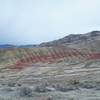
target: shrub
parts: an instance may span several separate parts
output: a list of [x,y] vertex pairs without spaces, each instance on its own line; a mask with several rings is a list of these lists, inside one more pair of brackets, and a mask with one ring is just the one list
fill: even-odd
[[36,92],[44,92],[51,91],[47,88],[45,87],[47,86],[40,85],[41,86],[36,86],[34,90]]
[[82,82],[84,83],[80,83],[80,87],[88,89],[91,89],[96,87],[96,84],[92,82]]
[[75,98],[71,97],[67,100],[75,100],[73,99]]
[[59,83],[56,87],[55,86],[56,90],[64,92],[71,91],[77,89],[77,87],[73,85],[69,85],[63,86],[65,85],[59,85]]
[[99,84],[97,85],[96,86],[96,90],[100,90],[100,84]]
[[4,91],[11,92],[15,90],[10,87],[7,87],[3,88]]
[[8,83],[8,86],[11,87],[15,87],[16,83],[11,81],[11,82]]
[[28,97],[32,96],[32,89],[28,87],[21,87],[20,90],[20,96],[24,96]]
[[68,83],[72,85],[76,85],[80,84],[79,80],[70,80]]
[[53,100],[52,96],[50,96],[46,99],[49,100]]
[[17,84],[19,87],[23,85],[20,83]]

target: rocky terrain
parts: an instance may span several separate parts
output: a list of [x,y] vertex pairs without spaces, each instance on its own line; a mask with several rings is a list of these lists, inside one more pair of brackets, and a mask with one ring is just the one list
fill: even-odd
[[100,31],[94,31],[84,34],[79,34],[75,35],[72,34],[61,39],[45,43],[41,43],[40,45],[31,46],[33,45],[27,46],[21,46],[17,47],[15,46],[7,48],[3,48],[3,45],[0,51],[0,100],[53,100],[100,100]]

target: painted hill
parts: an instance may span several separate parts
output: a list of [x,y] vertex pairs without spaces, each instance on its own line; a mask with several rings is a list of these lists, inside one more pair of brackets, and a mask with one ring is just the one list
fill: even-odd
[[24,47],[26,46],[19,48],[21,47],[13,48],[0,49],[0,64],[1,68],[5,66],[6,67],[13,68],[17,69],[15,68],[21,69],[30,66],[35,63],[59,63],[61,62],[73,64],[80,63],[89,60],[95,60],[100,59],[100,32],[98,31],[94,31],[92,32],[91,32],[84,34],[70,35],[65,37],[61,39],[46,43],[43,43],[41,44],[37,47],[32,48],[29,46],[27,46],[31,48]]

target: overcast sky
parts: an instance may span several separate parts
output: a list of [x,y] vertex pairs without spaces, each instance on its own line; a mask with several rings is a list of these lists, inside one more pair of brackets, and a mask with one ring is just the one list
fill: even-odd
[[18,44],[16,45],[23,44],[34,44],[52,40],[56,39],[61,38],[69,34],[84,33],[94,30],[100,30],[100,0],[0,0],[0,44]]

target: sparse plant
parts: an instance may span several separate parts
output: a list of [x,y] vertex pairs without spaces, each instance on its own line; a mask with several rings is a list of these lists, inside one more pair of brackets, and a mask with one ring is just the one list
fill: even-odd
[[1,78],[5,78],[4,74],[3,76],[2,74]]
[[53,100],[53,98],[54,97],[50,96],[46,99],[49,100]]
[[56,90],[64,92],[71,91],[77,89],[76,86],[72,85],[63,85],[59,84],[55,87],[56,89]]
[[20,83],[17,84],[19,87],[23,85]]
[[87,62],[84,66],[84,68],[89,68],[92,64],[94,62],[91,61]]
[[74,97],[70,97],[70,98],[67,99],[69,100],[74,100]]
[[9,87],[15,87],[16,83],[12,81],[11,80],[8,84]]
[[21,87],[20,90],[20,96],[22,96],[31,97],[32,95],[32,89],[28,87]]
[[6,87],[2,90],[9,92],[11,92],[15,90],[10,87]]
[[76,85],[80,84],[79,80],[77,80],[73,79],[75,80],[70,80],[68,83],[72,85]]
[[38,86],[36,86],[34,90],[36,92],[44,92],[51,91],[47,88],[45,87],[47,86],[42,85]]
[[89,89],[95,88],[97,85],[93,82],[89,81],[91,82],[87,81],[82,82],[84,83],[80,83],[80,87],[84,88]]

